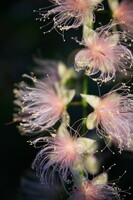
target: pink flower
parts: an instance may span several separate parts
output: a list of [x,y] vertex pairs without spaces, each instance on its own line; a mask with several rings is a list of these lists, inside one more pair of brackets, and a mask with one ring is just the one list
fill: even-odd
[[99,176],[94,178],[93,180],[88,182],[87,180],[83,180],[81,184],[79,184],[75,190],[73,192],[69,200],[110,200],[115,199],[120,200],[120,197],[117,191],[111,186],[107,184],[104,180],[100,180],[100,179],[107,178],[106,175],[107,177],[106,173],[104,173],[100,175]]
[[88,32],[88,36],[85,37],[82,43],[82,44],[86,46],[87,47],[83,49],[78,52],[75,58],[75,63],[77,70],[85,70],[86,75],[95,77],[97,77],[92,79],[96,80],[106,82],[112,79],[115,79],[116,73],[116,71],[121,71],[125,73],[126,75],[126,69],[130,67],[131,67],[133,61],[133,57],[131,52],[127,47],[120,44],[120,39],[121,35],[117,33],[111,33],[106,29],[109,29],[108,25],[107,27],[102,27],[95,30],[97,31],[89,30]]
[[[84,97],[88,103],[94,108],[94,112],[88,115],[87,120],[87,125],[88,129],[92,129],[95,127],[102,136],[107,137],[108,134],[113,141],[113,142],[117,144],[121,151],[122,150],[133,150],[133,94],[130,94],[127,87],[122,86],[119,89],[113,90],[108,93],[101,98],[91,95],[82,95],[83,99]],[[119,92],[122,91],[121,95],[120,93],[116,93]],[[98,128],[100,124],[101,128]]]
[[[32,142],[32,144],[36,145],[43,141],[45,142],[41,150],[37,155],[33,163],[32,168],[36,168],[37,174],[40,178],[41,181],[46,183],[50,181],[52,178],[55,172],[58,172],[61,178],[65,181],[67,180],[67,177],[70,171],[73,173],[75,173],[81,170],[82,171],[84,170],[83,165],[83,160],[85,157],[85,155],[89,155],[93,154],[97,147],[96,142],[96,141],[91,139],[85,138],[77,138],[77,135],[73,136],[71,136],[69,132],[65,129],[61,129],[64,130],[59,132],[53,137],[45,137],[39,138]],[[50,167],[53,167],[51,174],[50,172]]]
[[133,1],[131,0],[123,0],[119,6],[114,12],[114,16],[116,19],[120,24],[119,24],[123,31],[124,30],[132,39],[133,35]]
[[53,2],[55,6],[56,7],[48,11],[46,11],[42,9],[38,10],[41,12],[41,16],[42,16],[40,19],[41,21],[45,21],[47,19],[52,15],[54,15],[53,20],[54,24],[51,30],[54,28],[62,31],[63,30],[67,30],[72,28],[76,28],[84,24],[85,20],[86,22],[91,24],[93,20],[93,9],[98,7],[102,0],[53,0]]
[[64,115],[65,111],[65,106],[71,101],[74,96],[75,92],[75,90],[68,90],[59,84],[52,84],[48,78],[47,78],[42,81],[37,80],[35,77],[27,76],[29,75],[24,75],[24,77],[25,77],[32,81],[34,85],[32,86],[24,82],[21,82],[14,91],[16,99],[14,102],[17,106],[17,114],[15,114],[14,120],[17,121],[21,121],[20,125],[19,127],[22,133],[22,134],[27,133],[36,133],[41,132],[51,127]]

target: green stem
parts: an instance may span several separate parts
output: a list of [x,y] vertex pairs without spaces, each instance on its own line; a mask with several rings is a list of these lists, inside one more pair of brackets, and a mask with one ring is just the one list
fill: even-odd
[[[85,76],[83,78],[83,91],[82,89],[83,93],[84,94],[88,94],[88,78],[89,77]],[[88,113],[87,114],[87,109],[88,105],[84,98],[82,98],[82,105],[83,107],[82,112],[83,118],[86,118]],[[83,121],[82,134],[85,134],[86,130],[86,120]]]
[[71,102],[70,101],[69,106],[81,106],[82,104],[82,102],[80,101],[76,101],[78,102]]
[[[90,30],[93,29],[93,24],[92,22],[91,27],[88,27],[87,24],[84,24],[83,27],[83,38],[89,37],[90,33]],[[88,94],[88,77],[85,75],[84,74],[83,80],[82,93],[84,94]],[[83,118],[86,118],[88,114],[87,110],[88,104],[85,100],[86,99],[82,98],[82,105],[83,109],[82,110],[82,114]],[[82,135],[84,135],[87,129],[86,126],[86,120],[83,120]]]

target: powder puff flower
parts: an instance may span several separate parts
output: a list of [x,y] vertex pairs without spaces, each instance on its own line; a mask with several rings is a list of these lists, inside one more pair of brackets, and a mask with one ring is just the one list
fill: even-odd
[[119,22],[119,24],[122,29],[123,30],[124,30],[129,37],[133,38],[133,1],[131,0],[123,0],[117,8],[113,10],[113,14],[115,19]]
[[[125,86],[121,86],[119,89],[113,90],[106,94],[101,98],[98,97],[93,95],[84,95],[83,93],[82,97],[94,108],[94,112],[88,115],[86,123],[89,130],[95,128],[96,126],[96,128],[101,135],[105,137],[107,136],[106,134],[110,135],[109,136],[113,141],[113,142],[117,144],[121,151],[122,150],[133,150],[133,94],[128,93],[128,88]],[[102,128],[99,128],[99,124],[100,126]]]
[[101,3],[102,0],[53,0],[53,2],[55,6],[56,7],[48,11],[45,10],[47,9],[40,9],[40,13],[42,17],[40,19],[41,21],[45,21],[47,19],[52,15],[54,15],[53,20],[54,24],[52,28],[58,29],[62,31],[63,30],[67,30],[72,28],[76,28],[82,25],[86,22],[86,23],[91,24],[93,21],[93,10],[99,6],[99,9],[103,7]]
[[[53,133],[52,136],[54,137],[43,137],[39,138],[32,142],[31,143],[31,144],[38,145],[44,141],[45,143],[42,147],[41,151],[38,153],[32,165],[32,167],[36,169],[37,173],[37,174],[40,178],[41,181],[46,183],[50,181],[51,181],[52,178],[55,172],[58,172],[62,180],[66,181],[70,171],[74,174],[76,173],[76,174],[84,170],[83,163],[84,158],[89,155],[94,154],[97,148],[97,144],[95,140],[90,139],[82,137],[77,137],[77,136],[76,132],[74,136],[71,136],[67,129],[64,127],[54,135]],[[50,167],[53,167],[52,171],[50,172]]]
[[115,199],[120,200],[120,197],[117,191],[113,187],[108,184],[107,183],[107,175],[108,174],[104,173],[102,174],[101,174],[90,181],[89,182],[83,177],[81,177],[81,183],[77,185],[77,186],[72,193],[72,194],[69,199],[70,200],[110,200]]
[[23,76],[27,78],[35,85],[31,86],[25,82],[21,82],[21,83],[17,85],[18,89],[14,89],[14,91],[16,99],[14,102],[17,106],[17,113],[15,116],[14,120],[17,121],[21,121],[20,125],[20,129],[22,133],[22,134],[27,133],[37,133],[45,130],[51,127],[63,116],[64,116],[65,110],[65,106],[71,101],[74,96],[75,92],[75,90],[68,90],[64,87],[58,84],[58,83],[53,85],[49,80],[48,78],[47,78],[42,81],[37,80],[35,77],[27,76],[29,75],[25,75]]
[[106,82],[110,80],[115,78],[116,71],[124,71],[126,75],[126,68],[131,67],[133,62],[133,57],[131,52],[127,47],[120,44],[120,39],[122,35],[118,33],[113,33],[111,34],[108,29],[110,29],[108,25],[107,27],[103,27],[99,28],[94,31],[89,29],[87,30],[88,32],[84,38],[81,44],[82,44],[87,47],[79,51],[75,57],[75,63],[77,71],[81,70],[85,70],[85,74],[88,76],[92,76],[96,75],[98,77],[93,80],[103,81],[101,82]]

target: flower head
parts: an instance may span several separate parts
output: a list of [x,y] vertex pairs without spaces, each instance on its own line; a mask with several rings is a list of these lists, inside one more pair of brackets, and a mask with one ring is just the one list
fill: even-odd
[[82,178],[83,179],[82,181],[76,188],[73,192],[70,198],[70,200],[110,200],[115,199],[119,200],[120,198],[120,197],[117,191],[111,186],[107,184],[107,175],[108,174],[105,173],[101,174],[90,181],[88,182],[86,179]]
[[123,0],[120,4],[114,11],[114,15],[115,19],[119,22],[119,24],[122,29],[123,30],[127,33],[126,34],[132,38],[133,38],[133,1],[131,0]]
[[[71,136],[69,132],[65,128],[52,137],[45,137],[39,138],[31,143],[35,145],[43,141],[47,143],[43,145],[43,146],[41,150],[37,155],[33,163],[32,168],[36,168],[38,176],[39,176],[41,181],[47,183],[47,182],[51,176],[52,178],[54,172],[58,172],[60,176],[64,181],[67,180],[67,177],[70,171],[73,173],[76,173],[81,170],[81,171],[84,170],[83,165],[83,159],[84,159],[86,155],[90,155],[94,153],[96,150],[97,146],[96,141],[91,139],[85,138],[77,137],[77,135],[73,136]],[[51,173],[49,175],[49,171],[50,167],[54,167]]]
[[55,6],[56,7],[46,12],[45,9],[40,9],[41,15],[42,16],[40,20],[42,21],[42,20],[44,21],[52,15],[54,15],[53,20],[54,24],[52,28],[58,29],[62,31],[63,30],[67,30],[72,28],[76,28],[84,24],[85,22],[85,21],[90,24],[92,23],[93,19],[93,9],[98,7],[100,4],[102,0],[53,0],[53,2]]
[[82,44],[86,46],[87,47],[83,49],[78,52],[75,58],[75,63],[77,70],[85,70],[85,74],[89,76],[93,76],[93,78],[95,74],[98,77],[93,80],[96,80],[104,82],[105,82],[115,78],[116,74],[116,71],[121,71],[126,72],[126,70],[129,66],[131,67],[133,61],[133,57],[131,52],[127,47],[120,44],[120,42],[121,34],[117,33],[111,33],[106,29],[109,29],[108,25],[107,27],[102,27],[95,30],[97,31],[89,30],[88,29],[88,33],[87,37],[84,38]]
[[42,81],[37,80],[35,77],[27,76],[29,75],[24,75],[24,76],[32,81],[34,85],[32,86],[24,82],[22,82],[17,85],[18,89],[14,89],[14,91],[16,99],[14,102],[17,106],[17,114],[15,114],[14,120],[21,121],[20,125],[19,129],[20,128],[22,133],[37,133],[45,130],[51,127],[60,119],[63,114],[65,110],[65,106],[71,101],[74,96],[75,92],[74,90],[68,90],[59,84],[53,84],[49,81],[48,77]]
[[[102,136],[109,135],[109,136],[118,146],[121,150],[133,150],[133,94],[128,93],[128,88],[127,88],[123,86],[118,89],[114,90],[113,90],[108,93],[101,98],[91,95],[82,95],[83,99],[84,97],[88,103],[94,108],[94,112],[88,115],[87,120],[87,125],[88,129],[92,129],[95,127],[97,128],[98,132],[102,134]],[[99,129],[99,124],[101,127],[101,129]],[[122,93],[116,93],[122,91]]]

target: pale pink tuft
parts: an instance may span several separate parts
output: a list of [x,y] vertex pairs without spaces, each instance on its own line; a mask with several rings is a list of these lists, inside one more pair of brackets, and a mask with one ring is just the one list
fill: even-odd
[[[95,109],[94,112],[97,116],[97,119],[96,126],[99,132],[104,136],[106,136],[103,134],[107,134],[112,138],[113,142],[117,144],[121,151],[122,150],[129,150],[133,151],[133,94],[128,93],[128,88],[122,87],[118,88],[120,89],[110,91],[109,93],[103,96],[99,104]],[[122,93],[121,94],[115,93],[118,91],[122,91]],[[99,124],[101,125],[101,129],[99,129]]]
[[49,128],[55,124],[60,118],[64,110],[64,108],[65,104],[64,104],[62,99],[58,96],[54,87],[49,81],[46,77],[46,80],[40,81],[33,77],[26,75],[25,76],[25,77],[32,81],[35,85],[33,87],[24,82],[21,82],[17,87],[19,88],[14,90],[15,95],[16,99],[14,102],[17,106],[17,114],[15,114],[15,116],[14,120],[19,121],[21,121],[20,125],[20,129],[22,133],[22,134],[27,133],[37,133],[45,130]]
[[132,66],[133,61],[133,57],[131,51],[125,46],[121,44],[119,38],[122,36],[118,34],[120,33],[109,33],[109,31],[104,27],[99,29],[96,29],[96,31],[90,31],[92,32],[90,36],[87,37],[89,38],[85,38],[82,43],[82,44],[87,47],[83,49],[78,52],[75,58],[75,63],[77,71],[78,70],[85,70],[85,74],[91,77],[95,80],[99,81],[106,82],[112,79],[115,79],[117,70],[118,71],[123,72],[126,74],[126,70]]
[[126,34],[132,38],[133,38],[133,1],[131,0],[123,0],[118,8],[115,10],[114,15],[114,16],[116,19],[120,24],[119,24],[122,29],[123,30],[127,33]]
[[108,185],[109,184],[95,184],[90,181],[91,182],[86,182],[82,183],[82,185],[81,186],[76,188],[73,192],[73,193],[70,198],[70,200],[112,200],[112,199],[116,200],[120,200],[120,197],[117,191],[113,187]]
[[[77,138],[77,136],[71,136],[68,131],[64,134],[57,133],[54,137],[45,137],[39,138],[32,142],[32,144],[36,145],[43,141],[47,143],[43,145],[42,149],[37,155],[32,165],[32,167],[36,169],[37,174],[40,178],[41,181],[46,183],[50,181],[54,175],[55,172],[58,172],[62,180],[66,181],[70,171],[73,173],[75,169],[77,172],[77,166],[80,165],[83,167],[83,162],[84,154],[87,153],[84,146],[85,144],[81,142],[80,143],[80,138]],[[50,170],[51,166],[52,167],[53,167],[51,173]]]
[[87,22],[91,21],[90,24],[92,23],[93,16],[93,12],[94,8],[98,8],[98,4],[101,8],[102,7],[101,0],[54,0],[51,2],[53,2],[55,6],[56,7],[48,11],[46,11],[45,7],[44,9],[40,9],[39,11],[42,17],[40,19],[41,21],[45,21],[47,19],[52,15],[54,15],[53,20],[54,24],[51,30],[54,28],[62,31],[63,30],[68,30],[72,28],[76,28],[82,25],[86,19],[88,20]]

